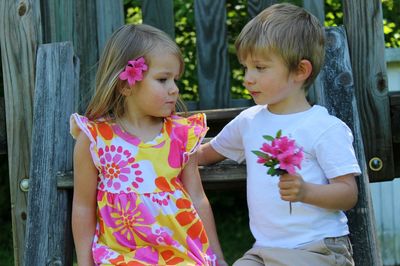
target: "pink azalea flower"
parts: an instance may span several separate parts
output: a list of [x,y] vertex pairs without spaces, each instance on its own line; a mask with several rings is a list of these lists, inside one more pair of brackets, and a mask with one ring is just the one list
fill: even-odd
[[148,68],[143,57],[140,57],[139,59],[133,60],[128,61],[128,63],[124,71],[120,73],[119,78],[122,80],[127,80],[129,85],[132,86],[137,82],[135,81],[141,81],[143,78],[143,72],[145,72]]
[[[279,130],[276,135],[275,138],[271,136],[262,136],[267,140],[271,142],[271,144],[267,143],[263,143],[260,150],[252,151],[257,157],[257,163],[263,164],[264,166],[268,167],[267,174],[271,176],[280,175],[287,173],[292,174],[296,174],[296,168],[301,169],[301,164],[303,157],[303,149],[297,147],[294,140],[290,139],[286,136],[281,136],[281,130]],[[291,212],[291,201],[290,204],[290,214]]]

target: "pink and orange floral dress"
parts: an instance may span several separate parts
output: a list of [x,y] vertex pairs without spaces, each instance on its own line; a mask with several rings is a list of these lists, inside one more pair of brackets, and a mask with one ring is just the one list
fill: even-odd
[[198,114],[185,118],[174,116],[165,118],[162,132],[152,141],[144,143],[136,137],[126,132],[116,123],[104,120],[93,122],[84,117],[74,113],[71,117],[71,134],[76,137],[81,129],[91,141],[90,149],[93,161],[99,172],[97,190],[97,225],[92,249],[94,260],[97,265],[216,265],[216,256],[211,249],[202,223],[191,201],[180,180],[180,174],[188,160],[189,155],[197,149],[206,133],[207,128],[204,114]]

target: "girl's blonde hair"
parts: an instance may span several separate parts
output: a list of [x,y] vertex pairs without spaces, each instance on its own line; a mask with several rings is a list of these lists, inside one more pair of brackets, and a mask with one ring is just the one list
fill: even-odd
[[313,67],[312,72],[308,79],[304,83],[303,87],[306,91],[318,75],[324,60],[324,32],[322,27],[317,18],[300,7],[286,3],[272,5],[264,10],[246,24],[235,42],[235,45],[239,61],[243,61],[247,56],[262,55],[271,52],[275,53],[283,59],[290,72],[297,70],[297,68],[301,60],[305,59],[310,61]]
[[[107,42],[99,61],[98,69],[96,74],[95,93],[90,102],[86,111],[85,116],[92,120],[104,117],[109,119],[113,118],[118,119],[125,113],[125,96],[121,95],[121,90],[124,86],[128,86],[127,82],[119,79],[119,75],[125,68],[129,60],[136,59],[143,56],[147,65],[151,65],[151,60],[156,60],[148,55],[155,49],[163,49],[177,57],[180,63],[180,75],[182,75],[184,68],[184,62],[182,54],[176,43],[164,32],[154,27],[143,24],[135,25],[129,24],[121,27],[113,33]],[[184,108],[183,102],[178,99],[177,108]]]

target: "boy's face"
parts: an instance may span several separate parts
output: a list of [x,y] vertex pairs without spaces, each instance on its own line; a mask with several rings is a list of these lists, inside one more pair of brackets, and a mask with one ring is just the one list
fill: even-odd
[[244,85],[253,98],[256,104],[263,105],[268,104],[268,109],[273,112],[282,113],[292,110],[297,105],[299,100],[303,102],[305,98],[305,94],[301,87],[302,84],[296,81],[294,73],[289,73],[289,71],[283,60],[277,55],[273,53],[259,55],[257,54],[249,55],[241,62],[245,69]]

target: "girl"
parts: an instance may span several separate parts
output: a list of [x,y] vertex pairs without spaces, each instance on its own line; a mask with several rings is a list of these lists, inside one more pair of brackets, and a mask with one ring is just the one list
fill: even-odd
[[84,117],[74,113],[71,117],[71,133],[76,139],[74,154],[74,193],[72,219],[73,233],[79,265],[165,265],[220,265],[225,264],[217,236],[212,211],[203,189],[197,166],[196,151],[207,130],[205,115],[199,114],[184,118],[175,115],[175,106],[179,101],[176,81],[182,74],[184,67],[183,58],[177,45],[162,31],[147,25],[124,25],[113,34],[107,44],[100,60],[96,80],[96,91]]

